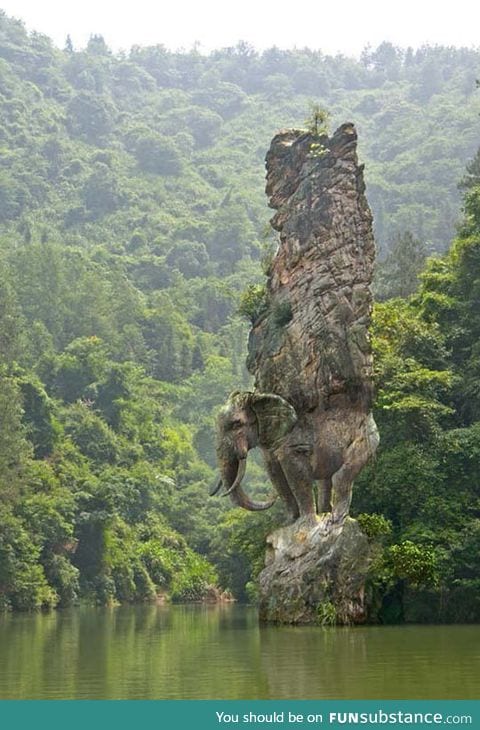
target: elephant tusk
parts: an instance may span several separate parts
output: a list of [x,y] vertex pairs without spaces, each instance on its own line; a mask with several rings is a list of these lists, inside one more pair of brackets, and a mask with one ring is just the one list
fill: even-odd
[[221,477],[220,476],[211,488],[210,488],[209,492],[209,496],[214,496],[220,489],[222,487],[223,481]]
[[250,511],[259,511],[269,509],[275,502],[278,495],[274,494],[266,502],[257,502],[250,499],[245,493],[239,484],[234,494],[232,494],[232,499],[236,505]]
[[237,474],[233,483],[229,488],[222,496],[229,496],[232,492],[236,490],[241,483],[245,475],[246,469],[246,458],[244,458],[239,460],[238,471],[237,469]]

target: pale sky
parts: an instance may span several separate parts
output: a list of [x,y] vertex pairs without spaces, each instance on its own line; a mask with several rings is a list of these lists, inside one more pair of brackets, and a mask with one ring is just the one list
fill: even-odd
[[347,55],[358,55],[368,43],[374,47],[384,40],[405,47],[417,47],[425,43],[460,46],[480,46],[480,4],[474,0],[456,0],[452,3],[439,0],[332,0],[327,4],[321,0],[301,0],[286,3],[279,0],[128,0],[0,0],[0,7],[9,15],[22,19],[28,28],[47,34],[62,48],[69,33],[76,48],[84,47],[91,34],[101,34],[113,50],[128,49],[135,44],[143,45],[162,44],[172,49],[189,49],[197,42],[201,51],[234,45],[241,39],[261,49],[275,45],[283,48],[308,47],[330,53],[341,52]]

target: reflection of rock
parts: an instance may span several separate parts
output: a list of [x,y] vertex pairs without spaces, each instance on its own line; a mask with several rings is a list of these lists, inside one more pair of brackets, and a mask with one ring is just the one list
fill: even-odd
[[205,594],[203,598],[200,602],[212,604],[221,603],[230,603],[235,601],[235,600],[231,592],[227,590],[222,590],[217,587],[218,586],[210,585],[205,589]]
[[354,519],[347,519],[343,525],[333,525],[324,517],[319,519],[316,525],[300,520],[292,525],[278,529],[267,538],[266,566],[260,575],[260,621],[300,624],[342,624],[363,623],[366,618],[364,590],[365,578],[370,562],[370,552],[367,539]]

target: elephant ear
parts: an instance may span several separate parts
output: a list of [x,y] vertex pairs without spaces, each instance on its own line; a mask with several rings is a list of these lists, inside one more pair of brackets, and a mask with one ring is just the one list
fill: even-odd
[[251,397],[250,404],[258,420],[258,426],[259,444],[266,448],[274,448],[280,444],[282,440],[292,429],[298,419],[294,408],[283,397],[273,394],[253,393]]

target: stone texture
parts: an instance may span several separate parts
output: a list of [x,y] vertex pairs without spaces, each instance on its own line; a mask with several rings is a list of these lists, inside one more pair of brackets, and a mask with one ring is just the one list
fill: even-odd
[[[291,402],[298,412],[350,408],[355,402],[364,413],[370,409],[372,393],[372,359],[368,331],[372,301],[370,289],[375,252],[372,228],[372,216],[364,194],[363,167],[358,165],[356,150],[357,136],[353,124],[344,124],[331,136],[318,139],[298,130],[287,130],[275,135],[266,158],[269,205],[277,211],[270,223],[280,234],[280,246],[270,268],[268,286],[268,310],[254,325],[250,333],[247,366],[255,376],[257,391],[276,393]],[[311,151],[314,143],[323,145],[325,152],[319,157]]]
[[332,525],[327,517],[318,518],[317,525],[305,524],[300,519],[292,525],[275,530],[267,539],[266,567],[260,575],[260,598],[259,615],[261,621],[294,624],[357,624],[366,621],[365,590],[365,579],[370,563],[370,551],[367,539],[356,521],[349,518],[341,525]]
[[270,267],[267,289],[267,307],[251,327],[247,367],[255,376],[255,391],[279,395],[293,406],[299,419],[278,459],[287,476],[289,464],[304,458],[306,466],[297,473],[311,473],[323,488],[318,511],[330,513],[314,519],[298,520],[292,525],[278,530],[268,537],[267,566],[260,576],[260,619],[288,623],[358,623],[365,620],[364,586],[369,563],[369,546],[357,523],[347,517],[353,480],[377,448],[378,436],[372,416],[372,356],[368,329],[372,304],[371,285],[375,252],[371,213],[364,193],[363,166],[359,166],[356,152],[357,136],[353,124],[344,124],[330,137],[317,137],[299,130],[284,130],[274,137],[266,159],[268,203],[276,212],[270,223],[280,234],[279,246]]

